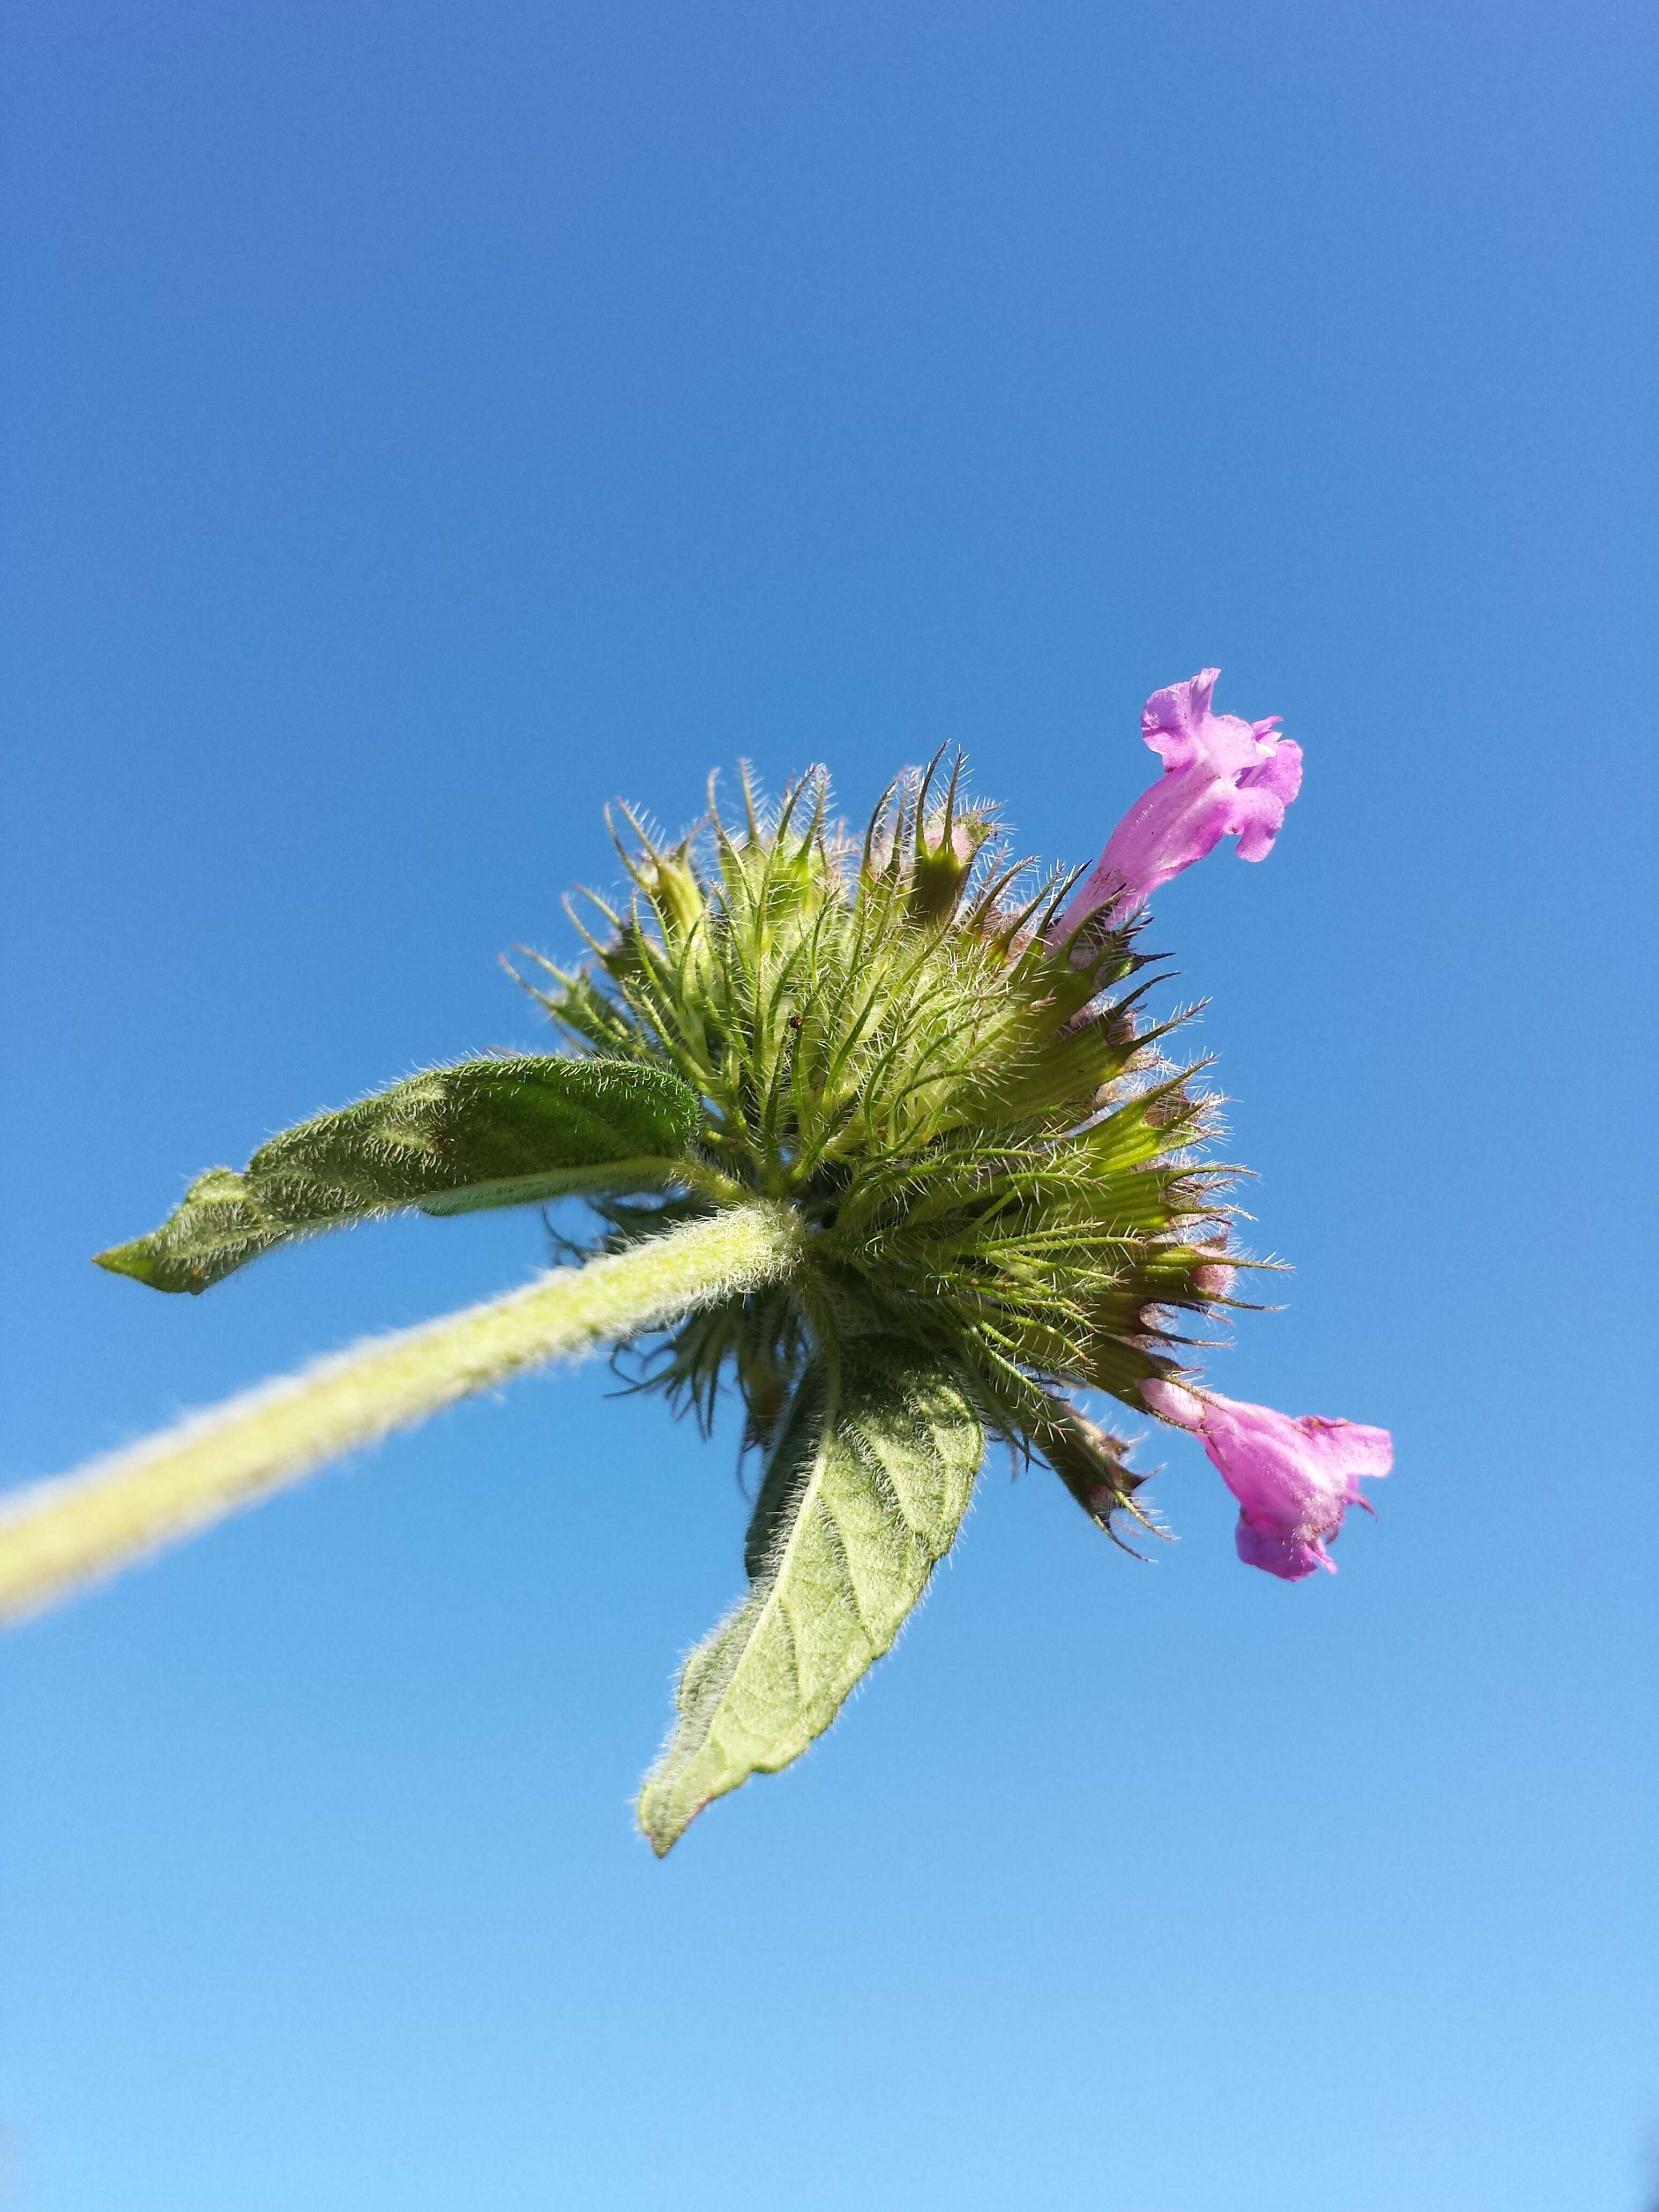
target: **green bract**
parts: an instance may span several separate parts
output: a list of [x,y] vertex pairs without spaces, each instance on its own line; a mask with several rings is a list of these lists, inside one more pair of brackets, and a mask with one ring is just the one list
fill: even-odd
[[963,1522],[984,1448],[983,1431],[957,1376],[900,1341],[859,1338],[831,1361],[813,1362],[795,1395],[771,1453],[745,1551],[750,1585],[747,1599],[686,1662],[678,1689],[678,1723],[640,1796],[639,1819],[655,1850],[665,1853],[704,1805],[758,1771],[774,1771],[795,1759],[830,1723],[866,1668],[890,1648]]
[[97,1264],[164,1291],[198,1293],[274,1247],[330,1228],[410,1208],[440,1215],[549,1199],[580,1190],[659,1187],[684,1178],[700,1114],[696,1096],[666,1070],[564,1058],[520,1056],[488,1059],[428,1071],[347,1108],[300,1124],[259,1148],[243,1173],[216,1168],[198,1177],[168,1221],[151,1234],[97,1255]]
[[199,1291],[277,1243],[402,1206],[442,1213],[581,1193],[603,1218],[598,1251],[641,1257],[698,1221],[764,1201],[793,1226],[774,1261],[681,1297],[670,1326],[634,1336],[641,1380],[708,1422],[723,1387],[735,1388],[764,1468],[747,1550],[748,1597],[685,1665],[674,1733],[641,1797],[641,1820],[661,1851],[710,1799],[799,1755],[894,1638],[959,1528],[988,1433],[1050,1463],[1091,1517],[1109,1530],[1137,1488],[1120,1442],[1070,1401],[1073,1391],[1103,1390],[1139,1413],[1141,1382],[1187,1367],[1178,1315],[1211,1311],[1226,1231],[1220,1171],[1194,1160],[1208,1109],[1162,1051],[1172,1024],[1145,1027],[1133,930],[1091,922],[1066,943],[1051,941],[1067,883],[1033,884],[994,836],[990,812],[934,787],[932,771],[900,779],[857,842],[830,820],[826,780],[810,774],[766,813],[744,781],[742,823],[720,818],[665,848],[628,815],[631,900],[584,930],[592,957],[534,993],[569,1037],[564,1055],[481,1060],[425,1074],[272,1139],[241,1174],[212,1170],[161,1230],[101,1259],[162,1289]]

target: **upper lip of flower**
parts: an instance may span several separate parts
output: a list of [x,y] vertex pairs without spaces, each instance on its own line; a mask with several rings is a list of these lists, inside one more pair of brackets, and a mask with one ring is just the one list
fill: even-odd
[[1144,741],[1163,758],[1167,770],[1184,770],[1201,759],[1215,775],[1236,780],[1269,757],[1281,718],[1274,716],[1253,725],[1234,715],[1214,714],[1210,704],[1220,670],[1211,667],[1185,682],[1152,693],[1142,712]]

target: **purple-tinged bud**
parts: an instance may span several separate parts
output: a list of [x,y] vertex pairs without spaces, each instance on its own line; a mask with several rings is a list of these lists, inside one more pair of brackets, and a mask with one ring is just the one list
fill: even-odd
[[954,912],[970,875],[979,850],[993,833],[994,823],[987,813],[973,811],[957,813],[948,808],[943,814],[917,823],[911,868],[910,912],[916,920],[933,921]]

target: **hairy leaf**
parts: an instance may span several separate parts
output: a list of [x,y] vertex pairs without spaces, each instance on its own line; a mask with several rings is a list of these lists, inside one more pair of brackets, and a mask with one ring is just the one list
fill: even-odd
[[668,1070],[636,1062],[545,1056],[484,1059],[428,1071],[342,1109],[297,1125],[258,1149],[243,1174],[216,1168],[198,1177],[167,1222],[149,1235],[97,1255],[97,1264],[164,1291],[198,1293],[275,1245],[361,1218],[414,1206],[436,1215],[542,1200],[580,1189],[622,1190],[664,1187],[684,1163],[702,1115],[696,1093]]
[[639,1820],[655,1851],[663,1856],[703,1807],[757,1772],[774,1772],[789,1763],[829,1726],[862,1674],[888,1650],[959,1528],[984,1446],[981,1424],[951,1371],[893,1339],[865,1339],[807,1372],[773,1450],[746,1547],[751,1587],[745,1601],[687,1661],[678,1691],[678,1723],[640,1796]]

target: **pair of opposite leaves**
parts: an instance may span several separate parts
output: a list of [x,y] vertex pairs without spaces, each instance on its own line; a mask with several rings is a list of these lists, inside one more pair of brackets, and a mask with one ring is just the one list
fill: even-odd
[[[705,1805],[758,1771],[777,1771],[826,1729],[861,1675],[891,1644],[961,1525],[984,1446],[981,1426],[960,1386],[937,1360],[891,1338],[869,1338],[816,1364],[801,1383],[771,1451],[745,1546],[748,1595],[685,1663],[678,1690],[678,1723],[640,1797],[640,1820],[655,1850],[665,1853]],[[438,1215],[528,1203],[587,1190],[613,1192],[672,1187],[690,1162],[702,1111],[695,1092],[668,1070],[634,1061],[524,1056],[482,1060],[427,1072],[351,1106],[287,1130],[255,1152],[245,1173],[210,1170],[157,1231],[100,1255],[100,1264],[164,1291],[198,1293],[277,1245],[356,1220],[411,1208]]]

